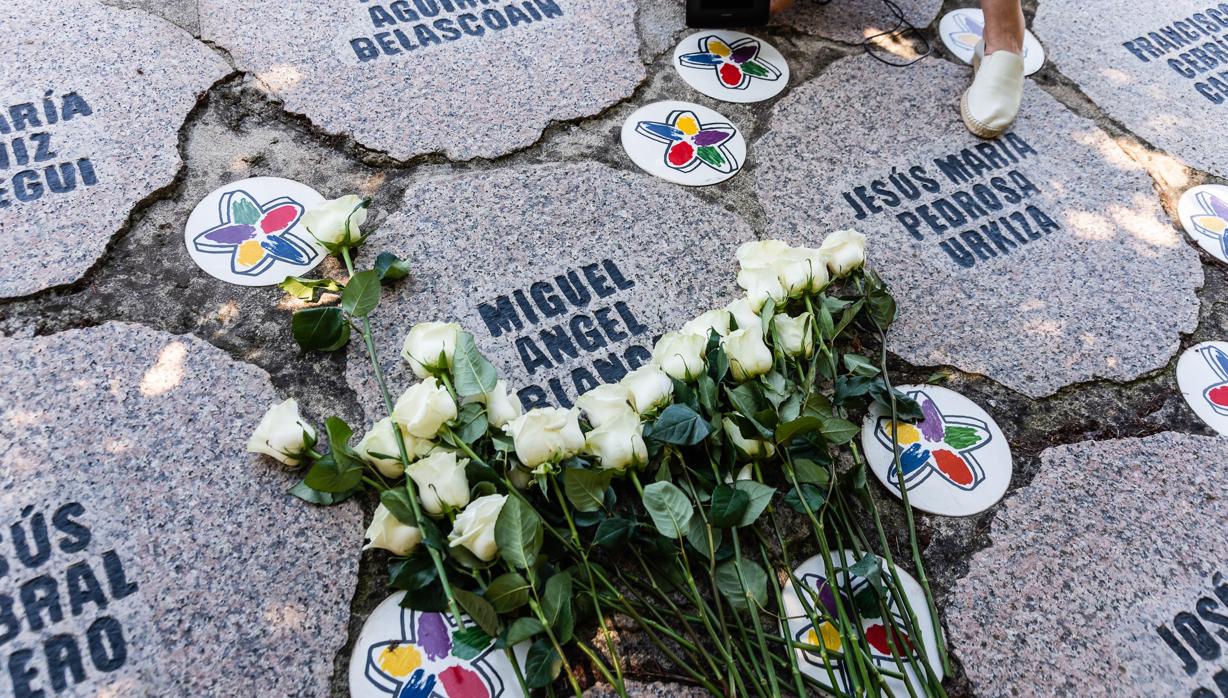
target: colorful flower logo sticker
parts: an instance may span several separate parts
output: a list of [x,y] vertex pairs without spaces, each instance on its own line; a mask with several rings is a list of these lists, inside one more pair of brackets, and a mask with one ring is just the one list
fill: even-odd
[[[352,652],[349,670],[349,685],[351,698],[525,698],[505,651],[495,649],[494,642],[475,656],[459,647],[455,637],[456,629],[448,613],[421,612],[400,607],[406,592],[400,592],[384,600],[366,621]],[[528,651],[527,642],[515,647],[516,660],[523,666]]]
[[[921,405],[922,418],[916,422],[892,424],[891,419],[877,403],[867,416],[862,429],[862,443],[868,462],[881,482],[898,496],[902,485],[907,488],[910,504],[919,509],[940,515],[963,516],[983,512],[1001,499],[1010,483],[1013,466],[1009,447],[1003,434],[992,418],[973,402],[953,391],[935,386],[905,386],[898,388]],[[893,450],[898,442],[898,466]]]
[[1202,421],[1221,435],[1228,435],[1228,342],[1203,342],[1189,348],[1182,355],[1177,364],[1177,379],[1179,387],[1187,403]]
[[742,168],[746,155],[746,142],[740,131],[719,113],[695,104],[667,101],[648,105],[634,112],[624,124],[621,137],[624,148],[635,164],[649,173],[675,183],[691,186],[701,186],[719,183],[733,176]]
[[264,286],[279,283],[287,276],[304,274],[319,264],[327,253],[300,223],[303,215],[309,208],[323,201],[323,197],[311,188],[287,179],[262,177],[239,181],[216,190],[201,201],[194,210],[185,228],[185,241],[189,254],[199,267],[214,277],[230,283],[246,286]]
[[748,103],[766,100],[778,95],[787,85],[789,78],[788,66],[782,54],[770,44],[751,35],[732,31],[707,31],[694,34],[683,40],[675,50],[674,64],[680,75],[691,87],[708,96],[728,102]]
[[[946,48],[959,59],[967,64],[971,64],[976,45],[981,41],[984,31],[984,17],[981,9],[963,8],[954,10],[943,17],[939,25],[939,34]],[[1026,75],[1030,75],[1040,70],[1046,61],[1043,47],[1038,40],[1029,30],[1025,30],[1025,36],[1023,52]]]
[[[901,588],[915,616],[915,623],[910,624],[908,616],[896,593],[878,588],[866,578],[876,563],[882,571],[880,577],[887,575],[880,559],[870,558],[860,563],[852,551],[832,551],[833,569],[828,571],[821,555],[803,562],[792,575],[800,583],[801,594],[791,578],[784,584],[782,597],[787,635],[796,641],[819,649],[796,648],[800,671],[826,686],[850,695],[852,687],[837,620],[841,608],[847,617],[859,619],[869,659],[880,667],[898,674],[901,662],[909,682],[914,688],[920,685],[920,661],[926,661],[940,680],[943,675],[933,624],[922,589],[910,575],[897,568]],[[909,692],[902,679],[887,676],[886,680],[893,696],[907,696]]]
[[1182,195],[1178,207],[1179,217],[1186,232],[1207,252],[1221,261],[1228,263],[1228,186],[1220,185],[1201,185],[1188,190]]

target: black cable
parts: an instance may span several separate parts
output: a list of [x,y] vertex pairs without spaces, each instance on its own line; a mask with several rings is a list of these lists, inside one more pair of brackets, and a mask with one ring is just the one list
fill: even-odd
[[[880,0],[897,21],[893,28],[865,38],[862,45],[867,54],[884,64],[894,67],[908,67],[926,58],[932,54],[933,48],[931,42],[923,32],[909,21],[894,0]],[[924,48],[916,58],[906,62],[899,62],[891,61],[879,55],[873,49],[873,40],[882,37],[898,36],[902,38],[910,34],[914,35]],[[831,4],[832,0],[815,0],[816,4],[823,5]]]

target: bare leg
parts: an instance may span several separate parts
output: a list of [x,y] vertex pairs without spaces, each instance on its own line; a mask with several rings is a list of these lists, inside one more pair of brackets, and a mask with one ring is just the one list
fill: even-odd
[[998,50],[1003,50],[1017,54],[1022,54],[1025,28],[1025,22],[1020,0],[980,0],[985,20],[984,40],[985,44],[985,55],[987,56]]

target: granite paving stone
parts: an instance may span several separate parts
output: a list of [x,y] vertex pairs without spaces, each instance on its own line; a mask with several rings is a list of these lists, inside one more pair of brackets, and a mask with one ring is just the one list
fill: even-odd
[[[832,0],[828,2],[816,2],[812,0],[796,0],[792,8],[774,17],[772,21],[773,26],[786,27],[806,33],[848,43],[860,43],[884,32],[893,32],[901,27],[900,20],[884,0]],[[893,0],[903,18],[916,27],[924,28],[934,21],[942,6],[942,0]]]
[[1165,365],[1178,348],[1180,334],[1196,327],[1198,302],[1194,292],[1204,281],[1197,254],[1164,216],[1147,173],[1092,122],[1077,116],[1029,82],[1025,88],[1024,109],[1014,129],[996,142],[979,141],[961,126],[957,103],[969,79],[970,69],[931,59],[906,69],[888,67],[865,55],[840,60],[777,103],[767,135],[750,147],[757,154],[756,187],[774,235],[803,231],[818,243],[821,231],[854,226],[868,234],[872,263],[895,288],[901,317],[892,331],[890,349],[916,365],[950,365],[989,377],[1027,395],[1042,397],[1070,384],[1099,377],[1125,381]]
[[5,516],[0,552],[0,637],[4,637],[0,695],[199,696],[326,695],[334,655],[344,646],[363,529],[359,508],[349,504],[328,510],[309,506],[284,492],[295,480],[272,461],[246,453],[246,440],[268,405],[278,400],[266,374],[193,337],[172,335],[131,324],[112,323],[43,337],[0,340],[0,379],[6,390],[0,405],[0,510]]
[[327,132],[348,134],[361,144],[399,159],[441,151],[452,159],[491,158],[531,145],[550,122],[592,115],[630,95],[645,75],[635,28],[636,3],[626,0],[520,0],[489,4],[468,0],[424,0],[360,3],[350,0],[290,3],[279,0],[199,0],[203,36],[225,47],[243,68],[256,74],[291,112],[302,114]]
[[1147,141],[1196,168],[1228,178],[1228,150],[1224,149],[1223,126],[1228,120],[1228,3],[1205,0],[1177,0],[1159,3],[1137,3],[1126,0],[1101,0],[1090,13],[1087,3],[1076,0],[1046,0],[1040,3],[1033,28],[1047,49],[1051,61],[1110,116]]
[[[617,171],[596,163],[524,167],[427,181],[407,189],[401,209],[392,215],[368,241],[368,256],[388,249],[409,261],[412,276],[388,293],[372,317],[378,348],[394,391],[407,387],[413,375],[398,357],[404,336],[413,324],[426,321],[455,321],[474,334],[478,347],[489,357],[524,406],[570,405],[576,396],[604,382],[612,382],[647,361],[656,336],[678,328],[697,314],[737,297],[735,247],[754,236],[742,219],[675,186],[642,174]],[[370,418],[379,403],[361,347],[353,345],[347,368],[348,382],[358,390]]]
[[1223,496],[1228,476],[1220,465],[1228,455],[1228,440],[1167,432],[1155,436],[1059,446],[1042,452],[1040,472],[1030,485],[1009,497],[996,516],[990,536],[994,544],[971,558],[968,574],[951,590],[946,616],[951,644],[979,695],[1114,697],[1190,696],[1215,697],[1228,678],[1220,657],[1228,646],[1224,628],[1228,623],[1228,544],[1222,532],[1228,506]]
[[142,11],[122,10],[91,0],[13,0],[0,6],[0,54],[5,56],[0,72],[0,256],[7,260],[0,278],[0,297],[22,296],[48,287],[74,282],[100,258],[112,236],[124,225],[134,205],[172,182],[180,166],[178,130],[204,90],[231,71],[213,51],[178,27]]

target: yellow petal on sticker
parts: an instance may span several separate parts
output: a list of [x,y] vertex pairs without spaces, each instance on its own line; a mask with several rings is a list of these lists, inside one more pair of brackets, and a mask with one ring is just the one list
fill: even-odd
[[259,242],[251,239],[240,244],[238,252],[238,261],[241,266],[246,267],[254,266],[262,260],[265,254],[265,250],[260,246]]
[[675,122],[675,126],[687,136],[693,136],[701,131],[699,125],[695,118],[690,116],[682,116]]
[[[822,644],[828,651],[837,652],[841,650],[842,645],[839,632],[830,622],[824,621],[819,628],[822,638]],[[807,640],[808,644],[819,645],[819,637],[813,629],[808,633]]]
[[727,44],[720,40],[712,37],[707,44],[707,48],[709,52],[722,57],[728,57],[733,52]]
[[968,32],[963,32],[952,35],[952,38],[961,45],[974,48],[978,42],[983,38],[980,35]]
[[1215,215],[1201,215],[1192,217],[1192,222],[1198,227],[1217,235],[1222,235],[1228,227],[1228,221]]
[[378,660],[381,669],[388,674],[398,678],[407,676],[422,664],[421,653],[414,646],[406,644],[386,647],[381,653]]
[[[896,442],[900,444],[911,444],[920,441],[921,438],[919,430],[914,426],[906,423],[900,423],[895,425]],[[890,434],[892,431],[892,422],[886,423],[886,431]]]

